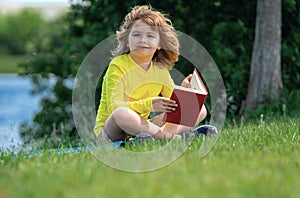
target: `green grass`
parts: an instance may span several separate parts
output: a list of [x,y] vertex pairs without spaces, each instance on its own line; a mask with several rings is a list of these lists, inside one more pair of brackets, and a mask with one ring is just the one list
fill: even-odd
[[299,197],[300,191],[300,119],[296,118],[255,124],[243,124],[239,126],[225,128],[213,150],[203,158],[199,158],[199,150],[202,140],[200,139],[193,141],[190,147],[178,160],[163,168],[148,173],[131,173],[114,169],[105,165],[88,152],[61,155],[49,154],[39,157],[28,158],[21,156],[16,158],[2,154],[0,160],[0,197],[106,197],[110,198],[117,197],[140,197],[144,198],[163,197],[228,197],[233,198],[246,197]]
[[21,70],[20,69],[18,66],[18,64],[25,60],[26,56],[24,55],[10,55],[0,54],[0,73],[17,73]]

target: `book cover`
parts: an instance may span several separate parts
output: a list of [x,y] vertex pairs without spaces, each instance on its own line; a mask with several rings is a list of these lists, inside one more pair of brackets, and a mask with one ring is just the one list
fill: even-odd
[[196,125],[197,119],[207,96],[208,92],[196,68],[195,68],[193,72],[192,78],[190,82],[191,88],[188,88],[176,85],[171,96],[171,99],[176,101],[178,105],[175,111],[166,113],[164,118],[166,122],[168,122],[183,125],[192,127]]

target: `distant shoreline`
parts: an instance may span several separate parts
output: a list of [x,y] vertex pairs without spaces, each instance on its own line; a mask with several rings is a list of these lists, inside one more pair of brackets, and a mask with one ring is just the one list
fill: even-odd
[[[18,76],[18,73],[0,73],[0,77],[3,76]],[[22,77],[21,75],[20,77]]]

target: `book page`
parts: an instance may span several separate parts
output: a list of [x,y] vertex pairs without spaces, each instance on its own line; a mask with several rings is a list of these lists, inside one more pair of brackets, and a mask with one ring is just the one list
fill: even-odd
[[191,88],[194,89],[198,90],[203,93],[207,93],[207,90],[198,73],[196,69],[195,69],[193,73],[192,78],[190,82]]

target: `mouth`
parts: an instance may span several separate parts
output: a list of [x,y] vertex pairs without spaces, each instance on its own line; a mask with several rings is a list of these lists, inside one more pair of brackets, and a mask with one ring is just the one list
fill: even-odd
[[151,49],[151,47],[143,46],[137,46],[137,48],[142,49]]

